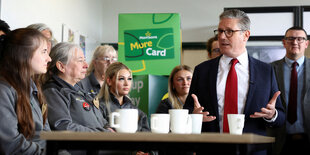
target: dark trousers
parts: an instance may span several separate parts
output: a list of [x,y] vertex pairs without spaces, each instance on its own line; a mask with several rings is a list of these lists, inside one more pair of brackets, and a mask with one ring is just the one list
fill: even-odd
[[306,134],[287,134],[286,136],[286,140],[282,151],[281,154],[282,155],[290,155],[294,154],[303,155],[309,155],[310,153],[310,148],[309,150],[310,145],[308,137]]

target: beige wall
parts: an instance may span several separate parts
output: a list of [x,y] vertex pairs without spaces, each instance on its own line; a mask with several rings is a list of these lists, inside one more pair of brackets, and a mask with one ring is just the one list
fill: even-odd
[[305,56],[309,58],[310,58],[310,47],[306,49],[308,50],[305,51]]
[[207,55],[207,51],[202,49],[203,50],[183,50],[182,53],[181,63],[185,65],[187,65],[191,67],[193,70],[195,66],[206,60],[207,60],[208,56]]

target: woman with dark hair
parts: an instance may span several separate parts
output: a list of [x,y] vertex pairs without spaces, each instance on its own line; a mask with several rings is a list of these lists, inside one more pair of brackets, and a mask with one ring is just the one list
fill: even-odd
[[47,40],[38,30],[23,28],[21,29],[17,29],[9,33],[1,43],[2,47],[3,61],[0,62],[2,66],[0,70],[0,121],[2,125],[0,127],[0,154],[40,154],[44,151],[45,141],[39,139],[39,134],[41,130],[50,130],[47,118],[47,106],[40,86],[34,76],[39,74],[46,73],[47,69],[47,63],[51,61],[47,51]]
[[4,21],[0,19],[0,36],[3,35],[4,35],[8,34],[11,30],[10,31],[10,26]]
[[156,111],[156,113],[168,113],[169,109],[182,109],[189,92],[193,71],[192,70],[189,66],[185,65],[177,65],[171,72],[168,81],[168,98],[164,99],[160,102]]

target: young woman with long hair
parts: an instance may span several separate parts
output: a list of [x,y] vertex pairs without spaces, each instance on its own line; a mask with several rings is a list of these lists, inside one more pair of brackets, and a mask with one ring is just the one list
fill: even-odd
[[156,111],[156,113],[168,113],[169,109],[182,109],[189,92],[189,90],[193,73],[192,69],[189,66],[185,65],[177,65],[171,72],[168,81],[168,98],[164,99],[160,102]]
[[2,57],[0,72],[0,121],[2,125],[0,127],[0,154],[41,154],[43,150],[44,152],[45,142],[39,139],[39,133],[43,130],[50,130],[47,119],[47,106],[40,85],[35,77],[36,75],[46,73],[47,69],[47,63],[51,61],[47,49],[47,39],[38,31],[33,29],[21,28],[10,32],[1,43],[2,45],[1,53]]

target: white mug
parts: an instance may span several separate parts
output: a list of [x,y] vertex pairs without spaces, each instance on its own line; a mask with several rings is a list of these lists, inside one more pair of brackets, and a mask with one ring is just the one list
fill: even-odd
[[243,114],[227,114],[228,123],[229,127],[229,131],[231,135],[232,134],[242,135],[244,125],[244,121],[245,115]]
[[199,134],[201,133],[202,123],[203,118],[203,114],[190,114],[192,121],[192,133],[195,134]]
[[188,109],[171,109],[169,110],[170,118],[170,128],[172,133],[183,134],[187,133],[191,133],[192,131],[192,122],[191,117],[188,113]]
[[170,115],[168,114],[152,114],[151,117],[151,131],[154,133],[168,133],[169,131]]
[[116,129],[117,132],[124,133],[134,133],[137,131],[138,125],[138,110],[136,109],[117,109],[116,111],[111,113],[110,118],[110,125],[111,127]]

